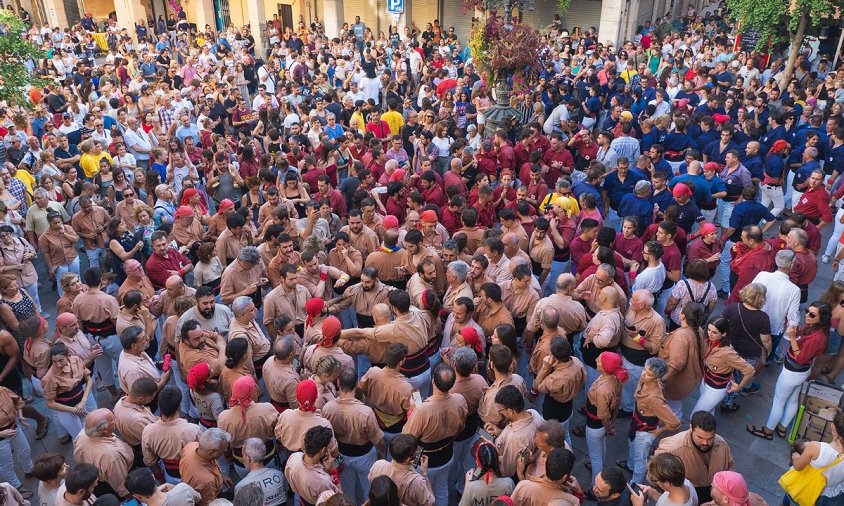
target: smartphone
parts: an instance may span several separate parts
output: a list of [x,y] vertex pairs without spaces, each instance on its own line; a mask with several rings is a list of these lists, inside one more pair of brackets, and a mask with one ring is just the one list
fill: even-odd
[[414,390],[412,393],[412,399],[416,407],[421,406],[423,402],[422,397],[421,399],[421,394],[418,390]]
[[626,329],[629,331],[636,331],[636,327],[631,325],[626,325]]
[[637,494],[637,495],[642,493],[641,489],[637,483],[633,482],[631,482],[630,485],[631,488],[634,493]]
[[421,460],[423,453],[423,449],[420,447],[418,447],[414,456],[413,462],[413,466],[418,468],[421,464]]
[[162,368],[163,371],[167,372],[170,368],[172,357],[172,355],[168,353],[169,354],[165,354],[163,361]]

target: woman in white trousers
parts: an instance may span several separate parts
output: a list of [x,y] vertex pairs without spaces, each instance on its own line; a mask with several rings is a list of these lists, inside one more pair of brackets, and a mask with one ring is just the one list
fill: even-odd
[[[707,328],[707,339],[703,347],[703,377],[700,388],[700,395],[691,413],[703,410],[713,414],[715,408],[719,405],[727,393],[734,393],[751,384],[755,370],[753,366],[741,357],[738,353],[730,344],[728,333],[729,329],[729,319],[720,316],[710,319]],[[743,373],[742,382],[738,384],[732,381],[734,369],[739,369]]]
[[784,358],[783,367],[776,384],[771,410],[766,424],[762,427],[751,425],[747,426],[748,432],[759,437],[771,440],[775,431],[779,437],[785,438],[789,426],[797,413],[799,405],[799,395],[803,384],[809,377],[814,359],[826,350],[832,311],[828,304],[816,300],[807,309],[804,326],[800,328],[789,326],[786,331],[789,339],[789,347]]
[[80,358],[70,354],[68,349],[64,343],[57,343],[52,346],[51,355],[52,364],[41,380],[44,391],[46,406],[54,412],[58,421],[73,439],[82,431],[85,416],[92,411],[98,409],[92,393],[93,382],[90,373]]

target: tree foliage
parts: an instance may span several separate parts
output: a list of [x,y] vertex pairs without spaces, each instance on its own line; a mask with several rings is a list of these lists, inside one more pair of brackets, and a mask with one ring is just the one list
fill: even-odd
[[[742,22],[742,26],[752,28],[761,34],[756,50],[763,50],[767,44],[789,41],[793,49],[789,55],[779,84],[783,88],[793,74],[798,54],[808,27],[830,22],[836,10],[842,7],[842,0],[726,0],[732,19]],[[783,37],[783,29],[787,35]]]
[[787,30],[789,38],[798,32],[801,16],[808,15],[810,25],[815,26],[831,18],[840,2],[835,0],[728,0],[728,7],[733,19],[760,32],[762,36],[756,49],[762,49],[769,40],[773,43],[786,41],[782,29]]
[[46,83],[41,77],[27,69],[25,62],[30,59],[36,61],[45,55],[42,51],[26,37],[27,27],[19,17],[6,9],[1,9],[0,14],[0,100],[4,100],[11,106],[31,106],[27,92],[28,86],[42,86]]

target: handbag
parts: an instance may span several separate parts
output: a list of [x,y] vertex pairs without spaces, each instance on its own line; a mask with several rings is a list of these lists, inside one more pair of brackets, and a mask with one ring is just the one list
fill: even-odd
[[840,454],[835,460],[828,465],[822,468],[816,468],[811,465],[808,465],[800,471],[792,468],[781,476],[778,482],[785,492],[790,496],[791,500],[801,506],[813,506],[828,482],[822,472],[837,465],[844,459],[844,454]]

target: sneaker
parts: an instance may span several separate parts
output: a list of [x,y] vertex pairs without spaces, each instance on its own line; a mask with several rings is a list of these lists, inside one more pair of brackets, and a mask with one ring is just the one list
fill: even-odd
[[741,391],[741,395],[743,396],[747,396],[758,393],[761,389],[761,385],[757,383],[754,383],[750,386],[745,388]]
[[829,263],[830,259],[830,255],[825,254],[821,257],[822,263],[827,264]]

